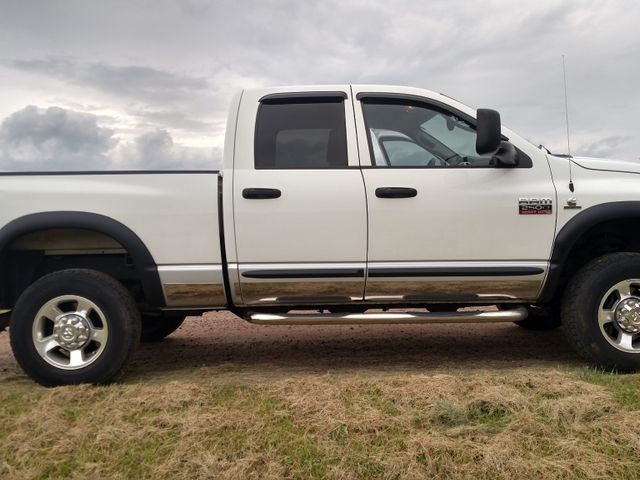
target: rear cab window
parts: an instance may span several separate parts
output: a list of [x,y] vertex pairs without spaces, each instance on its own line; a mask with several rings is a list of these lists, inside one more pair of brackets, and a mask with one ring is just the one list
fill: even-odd
[[256,122],[254,159],[256,169],[330,169],[347,168],[348,162],[344,99],[337,97],[311,98],[280,99],[262,102],[259,108]]

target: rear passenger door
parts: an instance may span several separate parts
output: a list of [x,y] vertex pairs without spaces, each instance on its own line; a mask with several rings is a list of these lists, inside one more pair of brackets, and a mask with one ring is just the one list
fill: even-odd
[[364,182],[359,168],[353,111],[348,89],[307,93],[256,91],[245,92],[241,101],[236,138],[245,140],[235,146],[233,185],[234,216],[237,263],[231,265],[231,280],[236,282],[235,297],[241,305],[322,305],[346,303],[363,298],[367,232]]

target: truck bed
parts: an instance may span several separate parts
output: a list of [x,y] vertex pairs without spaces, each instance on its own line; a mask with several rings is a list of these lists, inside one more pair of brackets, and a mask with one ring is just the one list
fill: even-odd
[[[123,226],[139,239],[149,252],[151,268],[156,268],[167,307],[188,307],[206,300],[207,305],[224,305],[224,296],[218,215],[219,171],[152,172],[120,171],[110,172],[0,174],[0,204],[12,208],[0,208],[0,243],[5,239],[12,242],[12,250],[41,252],[50,255],[71,255],[116,254],[125,252],[127,246],[120,245],[116,238],[96,233],[90,225],[78,224],[73,218],[82,213],[90,214],[96,222],[103,217]],[[49,212],[56,212],[56,227],[49,230],[42,230],[42,222],[46,223]],[[29,235],[30,226],[24,222],[25,217],[32,219],[32,231],[39,230],[37,234]],[[14,242],[16,228],[22,231],[19,240]]]

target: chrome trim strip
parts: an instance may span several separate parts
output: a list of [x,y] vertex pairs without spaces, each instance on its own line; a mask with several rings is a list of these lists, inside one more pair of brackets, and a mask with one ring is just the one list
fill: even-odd
[[162,283],[218,283],[223,284],[222,269],[222,265],[218,264],[206,264],[202,265],[163,265],[157,267]]
[[212,307],[224,307],[226,304],[226,298],[223,284],[187,283],[164,283],[163,287],[165,295],[167,307],[191,307],[195,308]]
[[158,267],[158,271],[162,284],[167,307],[221,307],[226,305],[222,266],[218,264],[203,265],[163,265]]
[[436,313],[426,312],[369,313],[333,314],[287,314],[249,313],[245,319],[251,323],[263,325],[338,325],[361,324],[410,324],[443,323],[477,323],[500,322],[513,322],[525,319],[529,313],[525,307],[518,307],[514,309],[488,312],[440,312]]

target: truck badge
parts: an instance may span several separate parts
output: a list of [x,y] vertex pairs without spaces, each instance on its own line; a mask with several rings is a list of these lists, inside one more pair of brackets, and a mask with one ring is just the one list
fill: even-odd
[[519,198],[519,215],[548,215],[552,214],[553,209],[552,204],[552,198]]

